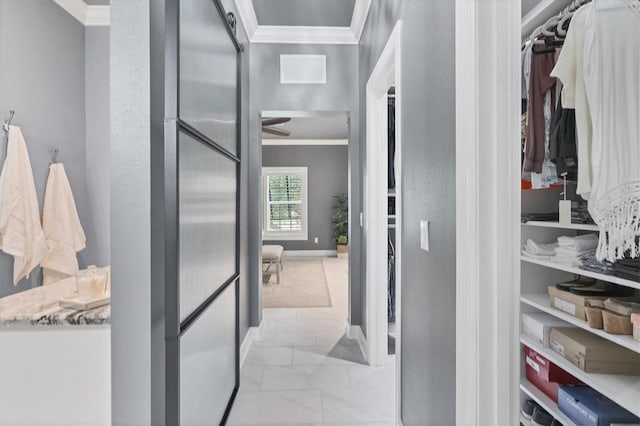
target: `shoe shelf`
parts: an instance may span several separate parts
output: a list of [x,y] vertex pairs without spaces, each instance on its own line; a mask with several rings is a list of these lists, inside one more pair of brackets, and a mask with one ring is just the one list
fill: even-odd
[[595,278],[596,279],[637,289],[640,289],[640,282],[628,280],[611,275],[607,275],[581,269],[577,267],[566,265],[551,261],[541,259],[537,259],[521,255],[521,260],[525,262],[571,273],[578,275]]
[[557,420],[561,422],[565,426],[575,426],[577,425],[563,413],[560,410],[557,404],[534,385],[524,378],[521,378],[520,389],[527,395],[537,403]]
[[542,345],[526,336],[521,334],[520,341],[545,357],[564,370],[634,414],[640,417],[640,376],[615,375],[587,373],[577,367],[569,361],[549,348],[542,347]]
[[584,321],[549,306],[549,294],[543,294],[529,293],[527,294],[522,294],[520,299],[522,303],[526,304],[546,313],[550,314],[570,324],[586,330],[592,333],[635,352],[640,354],[640,342],[633,340],[632,336],[622,335],[617,335],[608,333],[603,330],[591,328],[586,321]]
[[561,224],[557,222],[537,221],[528,221],[521,224],[527,226],[564,229],[579,230],[596,232],[600,231],[597,225],[589,224]]

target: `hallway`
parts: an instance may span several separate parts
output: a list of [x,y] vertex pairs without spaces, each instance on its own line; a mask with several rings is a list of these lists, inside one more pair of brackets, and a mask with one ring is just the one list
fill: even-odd
[[348,284],[347,259],[323,258],[323,264],[333,304],[331,308],[295,308],[267,309],[263,310],[264,335],[262,341],[254,342],[241,372],[241,384],[228,424],[233,425],[305,425],[320,424],[385,426],[394,424],[395,388],[395,364],[393,360],[384,368],[372,368],[367,365],[356,340],[346,338],[344,330],[348,304],[347,290]]

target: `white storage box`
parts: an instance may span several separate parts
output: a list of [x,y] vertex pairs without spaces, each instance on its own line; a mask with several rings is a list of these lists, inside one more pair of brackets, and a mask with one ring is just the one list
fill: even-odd
[[544,347],[550,347],[549,333],[552,327],[566,327],[571,325],[547,313],[522,313],[522,333],[533,339],[537,342],[544,345]]

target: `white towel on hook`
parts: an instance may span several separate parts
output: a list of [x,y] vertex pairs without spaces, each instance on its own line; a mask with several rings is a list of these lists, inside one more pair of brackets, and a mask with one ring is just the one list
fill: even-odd
[[86,237],[78,215],[72,191],[63,164],[56,163],[50,165],[45,194],[43,213],[43,228],[47,243],[48,250],[42,263],[44,279],[43,285],[50,284],[77,273],[79,269],[76,253],[86,248]]
[[46,252],[46,244],[40,220],[38,200],[29,156],[26,144],[20,128],[16,126],[9,126],[9,130],[6,159],[0,174],[0,249],[14,257],[13,281],[14,285],[29,274],[42,260]]

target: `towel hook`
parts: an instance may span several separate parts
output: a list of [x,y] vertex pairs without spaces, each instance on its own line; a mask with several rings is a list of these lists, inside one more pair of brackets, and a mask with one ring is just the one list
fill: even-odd
[[55,147],[53,156],[49,164],[50,165],[55,164],[57,162],[57,158],[59,153],[59,149]]
[[9,127],[13,118],[15,114],[15,110],[10,110],[9,117],[3,124],[2,127],[4,131],[8,133],[9,131]]

